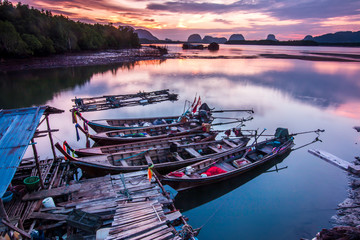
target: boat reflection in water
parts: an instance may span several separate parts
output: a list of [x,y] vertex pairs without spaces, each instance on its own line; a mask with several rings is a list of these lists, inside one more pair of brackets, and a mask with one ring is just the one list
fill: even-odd
[[[214,200],[232,191],[243,185],[260,175],[264,173],[276,172],[282,170],[286,169],[288,167],[280,167],[276,165],[280,163],[292,152],[288,150],[288,152],[276,158],[271,161],[265,163],[254,169],[250,171],[227,180],[208,185],[186,190],[179,192],[175,199],[175,204],[177,208],[184,212],[200,206],[204,204]],[[268,170],[272,168],[272,167],[276,167],[272,170]]]

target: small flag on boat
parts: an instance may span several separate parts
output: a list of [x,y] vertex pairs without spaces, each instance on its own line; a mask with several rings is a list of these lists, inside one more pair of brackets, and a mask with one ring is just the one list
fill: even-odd
[[150,165],[149,163],[148,172],[148,176],[149,182],[151,182],[152,176],[153,175],[152,168],[155,166],[152,164]]
[[[67,152],[65,142],[63,144],[63,148],[65,152]],[[64,156],[64,159],[67,160],[67,158],[68,157]]]
[[200,95],[199,97],[196,104],[195,105],[192,110],[193,114],[194,113],[198,110],[197,109],[201,104],[201,100]]
[[191,106],[191,108],[195,108],[194,107],[196,103],[196,98],[197,100],[196,94],[193,102]]

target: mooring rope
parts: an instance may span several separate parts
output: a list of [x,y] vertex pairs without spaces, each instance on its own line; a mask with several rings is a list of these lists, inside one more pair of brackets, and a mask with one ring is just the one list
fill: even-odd
[[123,158],[119,159],[114,159],[114,162],[120,161],[132,158],[138,156],[147,152],[153,149],[152,147],[148,149],[139,153]]
[[128,189],[127,188],[125,183],[124,174],[120,174],[120,177],[122,182],[124,186],[124,190],[119,191],[120,194],[123,194],[127,196],[130,202],[131,200],[132,202],[132,198]]

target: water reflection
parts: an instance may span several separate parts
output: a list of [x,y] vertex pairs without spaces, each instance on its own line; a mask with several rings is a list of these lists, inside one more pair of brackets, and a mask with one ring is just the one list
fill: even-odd
[[122,64],[101,66],[94,66],[70,68],[48,69],[24,71],[20,72],[0,73],[0,107],[7,109],[12,108],[27,107],[33,105],[42,105],[53,98],[62,91],[82,86],[87,83],[89,83],[93,76],[97,74],[111,73],[116,75],[119,69],[123,70],[125,69],[130,70],[134,68],[136,64],[134,63],[126,63]]
[[[206,80],[206,84],[208,88],[221,86],[228,88],[230,82],[234,85],[247,85],[260,86],[268,88],[277,89],[305,103],[325,108],[331,106],[338,106],[349,101],[353,101],[360,102],[360,84],[354,76],[360,74],[359,63],[342,63],[322,62],[321,65],[323,69],[329,68],[334,69],[334,63],[337,69],[346,69],[342,71],[329,71],[325,73],[318,71],[319,67],[318,63],[301,62],[294,60],[281,60],[271,61],[263,59],[251,60],[222,60],[218,59],[212,60],[207,59],[197,60],[192,59],[190,60],[168,60],[166,64],[166,69],[162,68],[156,69],[150,72],[152,79],[171,79],[176,72],[176,78],[187,82],[195,87],[200,84],[201,81]],[[350,69],[351,74],[345,70]]]
[[[224,181],[217,183],[209,185],[183,191],[178,194],[175,199],[175,204],[178,209],[185,212],[192,209],[200,206],[206,203],[214,200],[236,189],[250,181],[260,175],[264,173],[275,174],[277,169],[282,168],[278,171],[286,170],[281,167],[276,165],[283,161],[292,152],[288,152],[288,153],[265,164],[260,166],[257,168],[246,173]],[[275,166],[277,167],[272,170],[268,171],[270,169]]]
[[[353,143],[358,140],[358,133],[351,128],[357,125],[360,112],[360,84],[357,77],[360,72],[359,63],[329,62],[320,62],[284,59],[264,59],[260,58],[246,59],[226,58],[208,59],[169,59],[165,61],[144,61],[130,64],[21,72],[0,76],[0,108],[29,106],[35,104],[47,104],[65,110],[70,109],[74,97],[129,93],[165,89],[170,89],[179,94],[179,101],[86,113],[85,117],[89,119],[114,118],[126,118],[174,115],[182,113],[185,100],[193,100],[196,94],[211,107],[218,109],[228,109],[251,108],[255,110],[254,120],[246,123],[248,129],[268,129],[266,133],[273,134],[277,127],[286,127],[292,133],[321,128],[327,129],[322,136],[323,143],[316,143],[312,147],[325,150],[350,161],[359,153],[359,147]],[[289,168],[276,174],[261,174],[267,169],[258,170],[215,187],[210,187],[201,194],[186,194],[176,199],[181,208],[190,209],[186,214],[194,227],[200,226],[219,204],[225,203],[200,234],[205,235],[204,239],[299,239],[303,237],[312,238],[321,228],[330,227],[329,219],[335,212],[336,205],[346,197],[347,178],[340,170],[312,156],[304,148],[292,153],[281,165],[288,165]],[[75,148],[85,147],[85,137],[81,134],[81,140],[77,143],[75,130],[71,122],[71,113],[67,110],[63,114],[51,117],[51,127],[61,130],[53,134],[54,141],[66,141]],[[264,52],[275,53],[281,51],[292,55],[294,50],[301,51],[307,48],[240,46],[231,46],[225,51],[220,50],[216,54],[226,56],[227,54],[258,55]],[[39,153],[43,158],[52,156],[50,146],[41,147],[48,139],[38,138]],[[294,139],[298,147],[314,139],[312,135],[307,139],[299,136]],[[348,48],[331,48],[332,51],[344,52],[357,50]],[[228,129],[229,124],[215,129]],[[221,116],[238,117],[229,113]],[[195,202],[193,195],[200,199]],[[325,48],[321,48],[311,51],[320,51]],[[309,234],[304,236],[304,229]]]
[[[264,88],[279,91],[283,94],[296,99],[304,103],[323,108],[341,108],[338,112],[344,115],[344,109],[349,109],[347,102],[352,102],[351,106],[360,102],[360,84],[356,78],[360,73],[359,63],[329,62],[313,62],[285,59],[225,59],[185,59],[151,60],[114,65],[27,71],[0,75],[0,107],[5,108],[11,108],[45,104],[61,91],[74,89],[75,96],[79,97],[136,92],[140,90],[149,90],[169,88],[181,93],[190,88],[194,90],[183,95],[183,99],[192,99],[194,95],[203,89],[202,94],[210,98],[219,96],[221,94],[213,94],[215,88],[217,93],[221,92],[235,101],[239,95],[252,101],[244,100],[246,106],[258,100],[248,95],[254,95],[258,98],[263,98],[255,91],[249,93],[249,88],[254,89]],[[217,55],[240,53],[244,51],[235,47],[228,47],[224,52],[218,51]],[[92,81],[86,88],[82,86]],[[245,87],[248,93],[242,92]],[[267,48],[261,51],[269,51]]]

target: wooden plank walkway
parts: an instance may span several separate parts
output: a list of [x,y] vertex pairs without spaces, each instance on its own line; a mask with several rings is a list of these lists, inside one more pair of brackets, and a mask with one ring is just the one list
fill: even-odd
[[[113,175],[107,175],[103,177],[66,182],[61,180],[54,174],[47,180],[55,186],[48,189],[41,190],[26,194],[22,200],[19,199],[13,204],[7,206],[7,211],[12,220],[20,219],[27,222],[26,226],[32,225],[26,232],[31,232],[32,228],[37,228],[39,221],[44,229],[50,229],[67,224],[66,220],[69,214],[75,209],[100,216],[103,222],[102,228],[110,226],[109,235],[107,239],[129,239],[133,240],[142,239],[180,239],[174,227],[168,223],[182,216],[180,212],[174,208],[173,201],[163,194],[161,190],[162,186],[153,178],[151,182],[147,179],[147,170],[142,171]],[[49,208],[41,207],[41,200],[49,196],[53,197],[57,207]],[[52,162],[42,171],[43,176],[49,175]],[[68,166],[65,166],[57,173],[61,176],[65,176],[64,171],[68,171]]]
[[[177,211],[167,214],[163,211],[171,211],[167,206],[173,202],[165,197],[160,190],[161,188],[154,179],[151,183],[147,177],[147,170],[115,175],[107,175],[103,177],[83,180],[78,182],[71,182],[69,186],[61,187],[57,189],[39,191],[27,195],[25,199],[39,199],[50,193],[50,195],[55,196],[61,193],[69,196],[67,202],[56,202],[56,208],[48,210],[44,208],[40,211],[47,213],[33,213],[29,218],[40,219],[55,219],[59,216],[59,221],[65,219],[66,214],[69,214],[74,208],[89,213],[96,214],[109,224],[111,224],[108,239],[176,239],[176,231],[168,222],[180,217],[181,213]],[[106,223],[102,226],[106,227]]]
[[159,187],[153,183],[150,183],[147,178],[147,171],[143,171],[139,172],[123,174],[112,176],[112,182],[118,194],[116,202],[117,204],[113,222],[109,231],[109,235],[106,239],[110,240],[115,239],[129,239],[133,240],[142,239],[173,239],[175,236],[175,231],[173,227],[167,225],[167,218],[165,215],[163,205],[159,201],[168,201],[162,194]]
[[352,173],[355,174],[360,175],[360,166],[356,165],[335,156],[334,155],[322,150],[314,149],[309,149],[308,152],[330,163],[342,169]]

